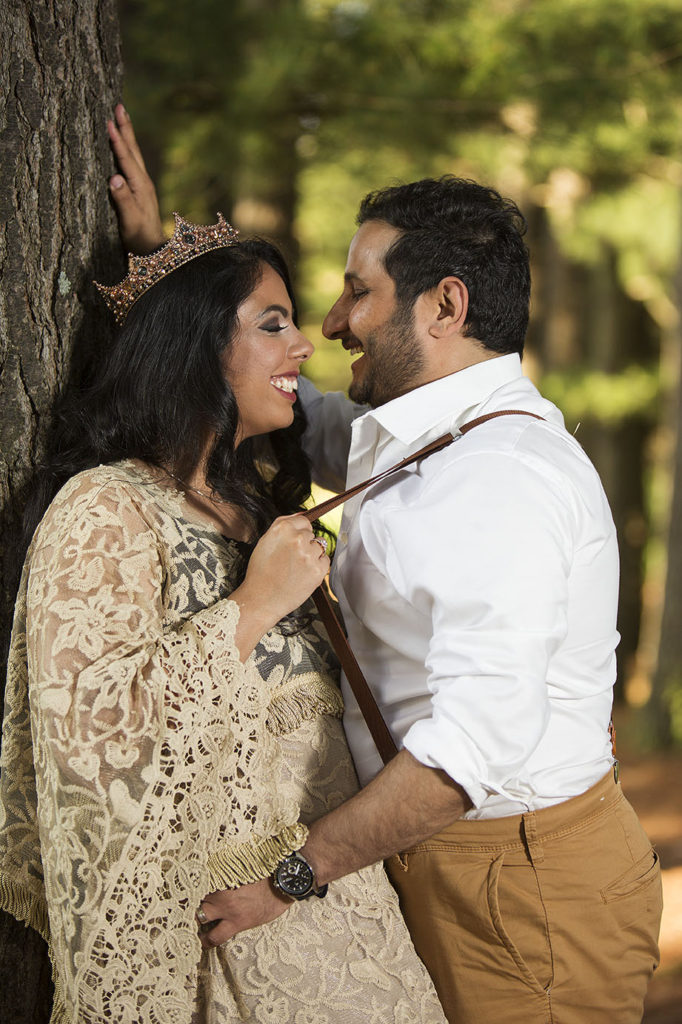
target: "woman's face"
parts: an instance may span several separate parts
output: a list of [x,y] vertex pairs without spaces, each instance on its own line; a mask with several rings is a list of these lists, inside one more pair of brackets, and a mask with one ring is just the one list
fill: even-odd
[[289,426],[293,420],[293,411],[301,363],[309,358],[314,350],[312,345],[293,324],[291,302],[283,280],[269,264],[262,264],[262,277],[254,290],[238,308],[238,325],[226,362],[226,375],[237,401],[240,417],[240,426],[237,439],[238,443],[247,438]]

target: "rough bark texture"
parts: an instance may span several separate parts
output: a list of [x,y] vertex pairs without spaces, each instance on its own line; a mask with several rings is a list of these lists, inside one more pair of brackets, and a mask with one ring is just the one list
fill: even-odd
[[[21,516],[23,497],[44,444],[53,402],[69,375],[78,371],[110,334],[109,320],[90,283],[94,277],[108,282],[121,275],[121,257],[105,183],[112,166],[104,125],[120,92],[121,74],[116,0],[43,0],[39,2],[3,0],[0,21],[0,370],[0,564],[2,570],[0,625],[3,653],[9,633],[13,592],[10,568],[14,532]],[[4,914],[0,919],[0,1020],[20,1024],[40,1024],[50,1018],[50,971],[42,939]]]

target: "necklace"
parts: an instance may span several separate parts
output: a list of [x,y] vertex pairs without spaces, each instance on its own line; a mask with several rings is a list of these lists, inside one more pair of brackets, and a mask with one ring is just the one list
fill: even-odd
[[166,471],[168,475],[181,484],[183,488],[196,494],[213,503],[218,503],[227,505],[232,504],[225,499],[212,493],[205,492],[189,484],[174,474]]
[[[201,490],[189,484],[176,475],[166,470],[167,475],[179,483],[184,489],[197,494],[214,505],[222,504],[232,511],[233,515],[230,515],[230,510],[223,514],[218,512],[214,513],[224,525],[231,524],[227,527],[234,530],[235,524],[239,530],[240,520],[244,521],[239,509],[234,506],[231,502],[219,496]],[[252,534],[249,530],[249,535],[246,539],[242,536],[234,536],[229,539],[250,543],[254,542]],[[236,520],[233,516],[236,512]],[[246,528],[248,532],[248,524]]]

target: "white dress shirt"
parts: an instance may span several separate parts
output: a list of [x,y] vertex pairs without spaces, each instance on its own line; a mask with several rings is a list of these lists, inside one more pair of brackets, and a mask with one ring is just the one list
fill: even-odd
[[[606,773],[613,761],[608,733],[615,668],[618,555],[613,520],[599,478],[579,444],[566,432],[560,412],[523,376],[516,354],[491,359],[424,386],[359,417],[359,408],[338,395],[321,396],[306,384],[301,391],[314,441],[306,446],[327,483],[338,480],[352,430],[347,487],[389,467],[437,437],[487,412],[522,408],[543,417],[508,416],[484,423],[445,449],[346,502],[332,572],[332,584],[343,613],[350,642],[395,740],[423,764],[444,770],[465,789],[473,803],[470,818],[499,817],[549,806],[585,791]],[[365,785],[381,769],[381,761],[353,695],[344,679],[345,729],[361,782]]]

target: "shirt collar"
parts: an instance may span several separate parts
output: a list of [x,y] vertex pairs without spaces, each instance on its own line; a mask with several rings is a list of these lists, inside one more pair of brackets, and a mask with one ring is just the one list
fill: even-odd
[[483,361],[415,389],[365,414],[361,419],[374,419],[378,425],[405,445],[409,445],[443,421],[455,426],[468,418],[471,410],[480,405],[498,388],[523,376],[520,357],[514,353]]

